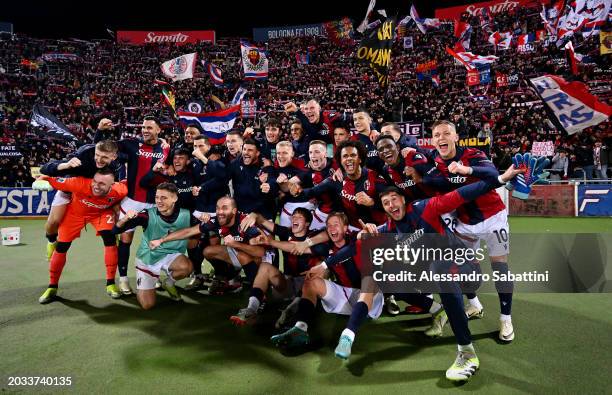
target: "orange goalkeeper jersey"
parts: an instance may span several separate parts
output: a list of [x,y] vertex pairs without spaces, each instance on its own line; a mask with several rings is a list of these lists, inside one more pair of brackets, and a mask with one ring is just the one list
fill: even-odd
[[121,201],[128,193],[127,187],[124,183],[116,182],[112,185],[111,189],[107,195],[103,196],[94,196],[92,190],[92,179],[88,178],[78,177],[64,178],[48,177],[46,179],[54,189],[72,194],[71,207],[71,211],[73,215],[82,216],[88,218],[98,217],[105,211]]

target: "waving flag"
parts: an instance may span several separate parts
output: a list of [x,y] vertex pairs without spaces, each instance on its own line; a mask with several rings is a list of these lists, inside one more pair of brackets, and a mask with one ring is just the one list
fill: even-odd
[[197,54],[195,53],[190,53],[162,63],[161,68],[162,71],[165,76],[175,81],[183,80],[193,78],[193,74],[195,69]]
[[575,52],[574,49],[572,41],[568,41],[564,47],[566,51],[566,53],[571,70],[573,75],[578,75],[578,65],[577,63],[582,61],[583,57],[584,56],[580,54]]
[[415,22],[419,30],[425,35],[428,31],[440,27],[441,23],[439,19],[429,18],[420,18],[413,3],[410,10],[410,16]]
[[513,36],[511,32],[508,32],[500,33],[496,31],[489,36],[488,41],[495,46],[500,48],[507,49],[510,47],[512,39]]
[[467,50],[470,48],[470,41],[472,30],[472,28],[470,24],[464,22],[456,21],[454,28],[454,36],[464,49]]
[[364,19],[361,23],[357,29],[358,32],[363,33],[367,28],[368,22],[371,16],[371,14],[375,6],[376,2],[376,0],[370,0]]
[[185,126],[197,122],[204,133],[212,144],[222,144],[225,140],[226,133],[232,128],[238,115],[240,114],[240,105],[235,105],[226,109],[207,113],[193,113],[185,111],[178,111],[177,114],[180,120]]
[[268,59],[264,50],[252,45],[245,40],[241,40],[240,47],[241,45],[241,59],[243,66],[245,80],[264,79],[268,78]]
[[30,121],[30,124],[36,127],[43,127],[47,129],[46,131],[53,137],[76,142],[77,138],[73,135],[66,125],[61,122],[58,118],[53,115],[41,104],[34,104]]
[[163,85],[161,91],[163,99],[165,103],[166,104],[171,107],[174,112],[176,109],[176,98],[173,90],[171,86],[167,85],[164,86]]
[[248,92],[247,89],[243,88],[244,87],[239,87],[235,94],[230,103],[232,105],[236,105],[240,103],[247,92]]
[[577,0],[576,9],[586,18],[583,27],[583,37],[588,37],[594,34],[598,34],[608,18],[612,3],[612,0],[593,0],[589,1],[583,0]]
[[612,107],[598,100],[598,98],[589,92],[587,86],[583,83],[575,81],[570,83],[566,82],[563,78],[552,75],[545,75],[545,76],[529,79],[535,88],[537,93],[550,110],[551,119],[559,126],[560,126],[569,134],[573,134],[589,127],[594,126],[608,119],[612,114]]
[[485,65],[493,63],[498,60],[498,57],[491,55],[483,56],[474,54],[470,52],[456,52],[447,46],[446,51],[452,56],[460,63],[464,65],[468,71],[476,68],[480,65]]
[[202,59],[202,63],[208,75],[210,76],[211,80],[216,87],[223,87],[224,85],[224,81],[222,77],[222,73],[220,68],[216,66],[212,63]]

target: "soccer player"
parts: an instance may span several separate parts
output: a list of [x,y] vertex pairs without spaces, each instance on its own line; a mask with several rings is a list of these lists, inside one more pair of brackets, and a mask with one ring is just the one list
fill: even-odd
[[379,157],[376,147],[373,141],[379,135],[378,132],[371,130],[372,119],[368,112],[362,109],[359,109],[353,113],[353,123],[357,133],[351,137],[352,140],[359,141],[365,146],[367,156],[367,160],[364,164],[367,168],[375,171],[381,174],[384,163]]
[[[369,224],[364,227],[369,233],[392,233],[405,234],[436,233],[447,237],[451,244],[460,246],[464,245],[446,224],[440,216],[444,213],[451,212],[467,202],[473,201],[499,186],[504,184],[521,171],[510,168],[503,175],[496,178],[487,176],[485,181],[481,181],[463,186],[456,190],[443,195],[417,201],[407,204],[404,195],[397,187],[389,187],[380,194],[381,202],[389,219],[387,223],[379,227]],[[468,380],[479,367],[479,360],[475,352],[471,339],[467,318],[463,310],[462,291],[458,283],[445,282],[440,284],[441,291],[440,295],[444,309],[439,311],[434,317],[434,321],[438,322],[437,327],[440,333],[446,321],[447,316],[458,343],[458,353],[455,361],[447,371],[446,376],[449,380],[456,381]],[[452,262],[434,262],[435,270],[443,273],[454,272],[470,273],[479,270],[478,264],[473,262],[457,265]],[[456,164],[449,169],[454,173],[460,173],[466,170],[462,164]],[[430,306],[422,304],[418,306],[428,310]],[[430,334],[436,329],[434,325]]]
[[[143,187],[140,183],[142,177],[150,171],[158,162],[164,163],[170,148],[164,148],[159,137],[161,126],[159,120],[153,116],[147,114],[144,118],[141,128],[142,140],[130,138],[117,141],[119,152],[124,154],[127,158],[127,173],[128,195],[121,203],[120,219],[130,210],[137,212],[154,207],[156,189]],[[119,283],[119,288],[124,295],[129,295],[133,293],[127,276],[130,248],[133,238],[133,229],[129,229],[125,233],[121,234],[118,249],[119,256],[118,267],[120,276]],[[101,125],[96,132],[96,141],[112,130],[112,122],[108,119],[100,121]]]
[[310,98],[304,103],[303,110],[299,110],[296,104],[291,102],[286,103],[284,107],[287,114],[295,113],[295,116],[301,121],[306,136],[312,140],[322,140],[328,143],[332,143],[332,137],[330,131],[333,130],[333,123],[341,118],[342,114],[336,111],[322,110],[318,100],[315,98]]
[[253,139],[248,138],[243,143],[241,156],[233,160],[228,167],[228,175],[232,183],[233,195],[239,211],[244,213],[257,212],[271,219],[276,217],[276,209],[275,198],[277,194],[278,188],[276,181],[276,174],[272,166],[262,167],[259,144]]
[[[181,297],[175,286],[175,281],[186,277],[192,272],[192,264],[184,253],[187,246],[187,241],[180,240],[168,241],[164,239],[180,229],[187,228],[197,220],[190,215],[189,210],[177,208],[178,194],[178,188],[173,183],[162,183],[157,186],[155,196],[155,207],[149,208],[140,213],[133,210],[128,211],[117,223],[112,232],[118,234],[140,225],[144,229],[140,244],[136,254],[137,288],[137,299],[142,308],[146,310],[150,309],[156,304],[156,294],[155,285],[162,271],[168,275],[161,285],[173,300],[180,301]],[[159,243],[150,245],[153,240]]]
[[[249,214],[241,224],[242,228],[256,225],[265,229],[270,235],[260,232],[260,236],[250,239],[249,244],[277,248],[283,251],[284,263],[283,273],[275,265],[265,262],[261,263],[251,289],[248,306],[229,318],[233,323],[239,326],[253,323],[256,319],[258,310],[268,289],[272,288],[272,295],[277,299],[291,299],[298,296],[301,291],[304,280],[304,273],[321,261],[310,254],[295,255],[291,253],[295,242],[302,242],[319,232],[308,231],[312,220],[312,214],[308,209],[301,207],[296,207],[292,214],[290,227],[278,225],[256,213]],[[286,314],[282,314],[275,326],[279,327],[286,321]],[[278,236],[279,240],[275,240],[273,236]]]
[[39,179],[49,182],[56,190],[72,194],[72,198],[66,207],[65,214],[62,218],[59,225],[57,246],[51,257],[49,270],[50,280],[48,288],[39,298],[39,302],[43,304],[51,302],[57,294],[59,280],[66,261],[67,252],[74,240],[80,236],[80,232],[87,224],[91,224],[102,238],[104,245],[104,258],[106,269],[106,291],[113,298],[119,298],[121,294],[115,283],[115,277],[117,266],[117,249],[115,235],[111,233],[115,220],[115,213],[112,208],[122,200],[127,194],[127,187],[122,183],[116,183],[114,171],[107,168],[97,169],[92,179],[82,177],[60,178],[42,175]]
[[328,194],[339,197],[341,206],[349,219],[350,225],[357,229],[360,225],[359,220],[381,224],[385,222],[385,214],[377,203],[377,191],[385,187],[386,183],[377,173],[362,166],[366,161],[366,152],[362,143],[355,141],[346,141],[339,146],[335,154],[336,160],[341,166],[344,173],[344,181],[339,181],[329,178],[314,187],[305,189],[296,184],[291,184],[290,188],[291,194],[304,200]]
[[426,174],[431,175],[436,170],[432,163],[428,160],[427,156],[415,150],[409,150],[406,156],[401,156],[399,144],[389,135],[380,135],[376,141],[376,146],[379,156],[384,162],[383,172],[394,185],[400,189],[409,202],[415,200],[431,197],[437,194],[436,190],[430,186],[422,183],[422,178],[419,174]]
[[314,210],[315,206],[310,201],[304,202],[295,202],[289,194],[289,185],[299,181],[304,172],[304,168],[298,168],[294,163],[294,149],[292,143],[288,141],[280,141],[276,147],[277,159],[275,165],[275,170],[277,175],[276,183],[281,192],[287,193],[288,196],[284,195],[279,199],[282,206],[279,224],[285,227],[289,227],[291,223],[291,216],[295,208],[299,207],[303,207],[310,211]]
[[[497,193],[492,190],[473,201],[461,206],[457,210],[457,224],[454,230],[463,237],[464,241],[468,243],[475,249],[479,247],[481,239],[486,243],[491,262],[492,269],[502,274],[508,274],[509,232],[506,207]],[[493,177],[499,174],[496,168],[482,151],[472,148],[463,148],[456,145],[459,138],[454,124],[448,121],[443,120],[435,122],[432,128],[432,145],[437,149],[433,154],[437,169],[445,176],[449,191],[468,184],[474,183],[486,177]],[[511,342],[515,336],[511,318],[513,281],[495,281],[501,309],[499,339],[505,342]],[[466,311],[468,317],[483,317],[483,308],[475,294],[468,294],[469,305]],[[451,171],[454,167],[461,170],[459,172]],[[425,177],[424,182],[428,182],[429,178]]]
[[[222,160],[213,160],[217,155],[211,153],[211,146],[208,139],[204,136],[199,136],[194,139],[194,145],[192,165],[193,171],[195,178],[194,182],[195,208],[192,215],[199,220],[205,213],[209,218],[216,215],[215,212],[216,203],[220,198],[229,194],[229,189],[227,183],[227,170],[225,165]],[[188,252],[194,267],[193,275],[188,284],[185,286],[185,290],[197,290],[203,285],[205,278],[202,272],[202,264],[203,258],[202,251],[203,247],[190,245]]]
[[311,140],[307,135],[306,137],[303,127],[302,122],[296,119],[291,122],[290,127],[290,132],[291,138],[295,153],[295,157],[305,163],[309,161],[308,150],[309,152],[309,144]]
[[[300,185],[304,188],[311,188],[321,183],[327,178],[332,176],[334,172],[332,165],[332,161],[327,159],[327,148],[325,142],[321,140],[312,140],[309,145],[309,156],[310,160],[307,166],[306,170],[297,175]],[[313,214],[313,220],[311,225],[311,229],[321,229],[325,227],[325,222],[328,214],[334,211],[336,196],[329,193],[325,193],[317,196],[317,204]]]
[[265,127],[264,138],[259,140],[260,152],[260,156],[264,162],[266,166],[270,166],[275,162],[276,158],[276,144],[280,141],[281,133],[281,124],[279,120],[275,118],[269,118],[266,123]]
[[152,249],[171,241],[187,239],[193,236],[205,235],[215,232],[222,239],[223,245],[209,245],[204,248],[204,256],[212,265],[215,270],[215,280],[209,289],[210,294],[223,293],[228,290],[232,290],[235,284],[228,281],[233,279],[238,275],[240,270],[244,270],[248,281],[253,282],[257,273],[258,266],[265,252],[263,247],[249,244],[249,240],[259,235],[257,228],[251,227],[243,231],[240,227],[240,223],[247,216],[238,211],[235,199],[226,196],[218,200],[216,207],[216,217],[211,218],[207,221],[151,241],[150,245]]
[[241,155],[244,139],[241,131],[237,129],[231,129],[226,135],[225,145],[226,149],[224,152],[222,159],[223,163],[227,166]]
[[[335,353],[337,357],[345,360],[349,358],[357,330],[368,318],[376,319],[381,315],[383,304],[383,296],[380,291],[362,292],[362,285],[361,271],[361,261],[357,256],[357,248],[355,238],[347,233],[349,222],[345,213],[333,212],[327,218],[327,231],[330,240],[326,243],[314,245],[305,252],[327,257],[322,263],[310,269],[302,288],[302,295],[298,304],[297,319],[296,325],[283,333],[274,336],[270,339],[276,346],[291,347],[303,346],[309,343],[308,327],[312,322],[317,301],[320,299],[325,312],[350,316],[346,327],[341,334]],[[336,279],[336,283],[324,278],[327,270],[331,271]]]
[[[92,178],[99,169],[107,167],[116,172],[119,170],[119,163],[115,161],[117,158],[118,148],[115,142],[108,140],[104,140],[94,144],[88,144],[81,147],[73,154],[69,157],[63,160],[57,161],[52,161],[42,166],[40,170],[42,174],[53,177],[60,177],[79,176],[87,178]],[[59,224],[65,213],[67,206],[71,199],[70,195],[62,191],[57,191],[54,197],[45,227],[47,240],[47,259],[50,260],[57,243],[57,236]]]

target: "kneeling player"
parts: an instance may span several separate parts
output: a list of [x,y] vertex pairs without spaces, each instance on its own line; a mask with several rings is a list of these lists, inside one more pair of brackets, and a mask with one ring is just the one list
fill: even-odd
[[[273,336],[271,340],[275,345],[291,347],[302,346],[309,343],[308,327],[314,315],[317,300],[320,299],[326,312],[350,316],[347,326],[342,333],[335,351],[336,356],[345,360],[349,358],[357,329],[369,318],[376,319],[381,315],[383,304],[383,295],[380,291],[374,292],[362,292],[361,266],[359,257],[355,258],[357,254],[357,248],[355,239],[347,234],[349,222],[345,214],[336,212],[330,214],[326,220],[327,230],[330,239],[329,243],[317,244],[305,252],[323,256],[329,255],[322,263],[309,270],[302,291],[302,296],[299,302],[297,314],[297,321],[294,327],[281,334]],[[333,282],[324,278],[327,268],[334,274],[336,281]]]
[[172,299],[179,301],[181,297],[175,286],[175,281],[187,277],[193,270],[191,261],[184,255],[187,245],[187,240],[180,240],[164,243],[153,248],[148,247],[150,242],[159,239],[163,242],[168,235],[181,229],[188,228],[194,220],[188,209],[176,209],[176,204],[178,200],[178,188],[173,183],[162,183],[157,186],[155,197],[155,206],[139,213],[130,209],[122,219],[118,221],[113,231],[116,235],[140,225],[144,230],[136,256],[137,282],[137,298],[142,308],[147,310],[153,307],[156,301],[156,294],[155,285],[159,278],[161,271],[165,272],[167,276],[162,285]]
[[[266,262],[261,263],[254,281],[250,294],[248,306],[229,318],[233,323],[240,326],[254,322],[260,305],[269,287],[271,287],[274,298],[291,299],[297,297],[301,291],[304,280],[304,273],[320,262],[309,254],[295,255],[291,253],[295,246],[295,242],[303,242],[318,232],[309,231],[313,216],[307,208],[298,207],[293,210],[291,218],[291,228],[278,225],[256,213],[249,214],[241,224],[244,229],[256,224],[273,234],[268,236],[262,232],[259,236],[250,240],[250,245],[262,245],[277,248],[283,251],[284,265],[283,272],[273,265]],[[284,323],[286,312],[277,322],[277,327]],[[274,240],[275,234],[281,240]]]
[[89,223],[96,229],[98,235],[102,237],[104,244],[104,257],[106,268],[106,291],[113,298],[120,298],[120,293],[115,283],[115,276],[117,268],[117,249],[115,236],[111,233],[114,223],[115,213],[111,208],[122,200],[127,194],[127,188],[124,184],[115,182],[114,172],[106,168],[98,170],[92,179],[82,177],[60,178],[42,176],[38,179],[48,181],[56,190],[73,194],[72,199],[67,205],[66,212],[61,221],[58,230],[58,240],[57,247],[51,257],[49,270],[50,274],[50,282],[48,288],[38,300],[43,304],[51,302],[57,294],[59,280],[66,261],[67,252],[73,240],[79,237],[82,229]]

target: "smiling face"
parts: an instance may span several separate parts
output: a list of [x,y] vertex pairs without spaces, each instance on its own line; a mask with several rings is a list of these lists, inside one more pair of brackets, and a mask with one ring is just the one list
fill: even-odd
[[432,132],[432,144],[436,149],[440,155],[444,159],[449,159],[453,158],[456,154],[456,144],[458,140],[458,136],[455,130],[452,126],[445,124],[437,125]]
[[404,217],[406,213],[405,198],[394,191],[386,194],[381,197],[381,202],[384,210],[389,217],[395,221],[399,221]]
[[162,215],[168,215],[172,213],[174,209],[174,206],[178,199],[178,196],[170,191],[163,189],[157,189],[155,196],[155,201],[156,207]]
[[319,104],[314,100],[309,100],[303,107],[302,111],[310,123],[314,124],[319,122],[320,112],[321,109]]
[[304,236],[309,228],[310,224],[306,220],[303,214],[299,213],[294,213],[291,218],[292,222],[291,224],[291,228],[293,235],[300,237],[300,236]]
[[185,131],[184,138],[185,143],[190,144],[194,142],[194,138],[200,135],[200,131],[195,127],[191,126],[187,127]]
[[322,170],[327,164],[327,159],[326,157],[327,153],[327,149],[325,145],[321,144],[311,144],[308,151],[310,160],[310,165],[313,170]]
[[233,221],[237,212],[237,209],[232,199],[228,197],[222,197],[217,201],[216,208],[216,215],[219,226],[226,226],[230,225]]
[[328,219],[326,223],[327,227],[327,232],[329,236],[331,241],[335,244],[339,244],[344,242],[345,236],[348,230],[348,225],[344,224],[340,217],[336,216],[333,216]]
[[358,133],[369,133],[370,131],[371,118],[370,117],[366,112],[358,112],[353,114],[353,120],[354,126],[356,129]]
[[94,157],[95,163],[97,168],[102,168],[109,165],[111,162],[117,158],[117,153],[105,152],[96,147],[95,150]]
[[392,166],[398,163],[399,155],[399,151],[396,143],[388,138],[384,138],[379,141],[376,145],[379,157],[384,161],[386,165]]
[[271,143],[275,143],[278,142],[280,134],[280,130],[278,127],[274,126],[266,126],[265,131],[266,140]]
[[181,172],[186,170],[188,162],[189,162],[189,157],[183,154],[179,154],[174,156],[173,161],[173,166],[176,172]]
[[259,152],[256,146],[252,144],[244,144],[242,148],[242,153],[243,163],[246,165],[250,165],[256,163],[259,158]]
[[276,150],[276,158],[280,167],[282,168],[286,167],[290,165],[293,159],[294,155],[294,151],[292,146],[285,144],[281,145],[277,145]]
[[109,174],[103,175],[98,173],[95,174],[91,184],[92,194],[95,196],[103,196],[107,195],[110,191],[114,182],[114,176]]
[[151,145],[153,145],[157,143],[158,136],[160,132],[160,127],[155,121],[151,120],[144,120],[141,128],[141,132],[143,139],[144,143]]
[[358,178],[360,171],[361,162],[357,148],[348,146],[342,149],[340,156],[342,166],[345,172],[349,178]]

